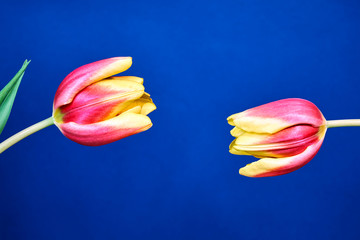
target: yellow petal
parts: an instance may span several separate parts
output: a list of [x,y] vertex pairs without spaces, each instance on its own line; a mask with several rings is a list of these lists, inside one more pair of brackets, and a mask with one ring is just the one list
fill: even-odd
[[142,106],[141,110],[141,114],[146,115],[147,115],[156,109],[156,105],[153,103],[146,103]]
[[280,119],[274,118],[255,117],[249,116],[244,116],[244,112],[234,114],[227,118],[229,124],[233,126],[237,126],[237,127],[242,129],[247,132],[264,133],[271,133],[269,134],[275,133],[289,126],[287,122]]
[[114,92],[123,92],[142,91],[144,94],[144,86],[140,83],[135,81],[122,79],[122,80],[117,79],[119,78],[108,78],[103,80],[102,80],[93,84],[93,85],[90,86],[95,86],[99,88],[101,91]]
[[229,152],[236,155],[252,155],[244,151],[239,150],[235,148],[235,141],[237,140],[233,140],[229,147]]
[[124,113],[133,113],[140,114],[141,110],[141,106],[137,105],[134,106],[129,108],[125,108],[127,109],[120,112]]
[[244,133],[246,132],[241,129],[242,128],[235,127],[230,131],[230,132],[233,137],[238,137]]
[[155,104],[152,101],[149,94],[148,93],[144,93],[140,98],[132,101],[127,102],[127,103],[122,106],[123,107],[121,111],[123,112],[127,112],[129,111],[139,113],[145,115],[146,115],[155,110],[156,108]]
[[243,147],[250,146],[255,146],[266,140],[270,135],[270,134],[251,133],[245,132],[238,137],[236,138],[235,145],[239,146],[240,147],[245,146]]
[[132,76],[116,76],[108,78],[109,79],[121,81],[131,81],[136,82],[140,84],[143,84],[143,78]]

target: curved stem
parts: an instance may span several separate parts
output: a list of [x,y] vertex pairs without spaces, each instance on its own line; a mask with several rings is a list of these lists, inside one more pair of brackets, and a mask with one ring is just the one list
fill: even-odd
[[333,120],[327,121],[326,126],[327,124],[327,128],[342,127],[343,127],[360,126],[360,119],[348,119],[344,120]]
[[4,152],[7,149],[16,143],[30,135],[44,128],[54,124],[53,118],[51,117],[48,118],[29,127],[21,131],[7,139],[1,143],[0,144],[0,153]]

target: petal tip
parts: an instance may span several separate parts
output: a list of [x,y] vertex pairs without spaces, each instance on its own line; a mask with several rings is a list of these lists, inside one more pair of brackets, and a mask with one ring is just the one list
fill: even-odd
[[245,169],[247,167],[244,167],[239,169],[239,174],[243,176],[250,177],[255,177],[251,174]]

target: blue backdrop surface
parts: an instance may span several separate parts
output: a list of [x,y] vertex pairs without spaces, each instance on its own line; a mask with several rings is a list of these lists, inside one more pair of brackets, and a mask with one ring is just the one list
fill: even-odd
[[233,139],[226,119],[229,115],[268,102],[289,97],[300,97],[314,102],[328,119],[360,118],[360,3],[356,1],[327,0],[221,1],[180,1],[94,0],[89,1],[5,1],[0,8],[0,88],[12,77],[26,58],[32,60],[24,76],[8,123],[1,136],[2,140],[30,125],[51,116],[54,93],[62,80],[72,70],[87,63],[115,56],[133,56],[133,66],[124,74],[143,77],[146,91],[150,93],[158,109],[149,115],[154,125],[150,130],[102,147],[86,147],[70,141],[53,125],[20,142],[0,155],[0,240],[61,239],[330,239],[360,239],[360,185],[359,128],[330,129],[318,154],[310,163],[298,171],[280,177],[253,179],[238,175],[239,168],[252,161],[254,157],[230,155],[227,147]]

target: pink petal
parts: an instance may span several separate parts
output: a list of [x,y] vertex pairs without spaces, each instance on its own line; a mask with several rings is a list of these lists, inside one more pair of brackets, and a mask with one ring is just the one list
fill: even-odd
[[68,138],[80,144],[90,146],[98,146],[110,143],[126,137],[149,129],[152,125],[150,118],[146,116],[140,114],[130,113],[125,113],[118,116],[105,121],[89,124],[84,125],[73,122],[59,124],[58,126],[62,133]]
[[290,126],[301,124],[311,125],[315,127],[319,127],[325,124],[325,120],[319,109],[312,103],[304,99],[290,98],[269,103],[253,108],[247,110],[243,112],[233,115],[228,118],[229,124],[230,124],[249,132],[264,133],[274,133]]
[[102,121],[108,119],[117,115],[121,109],[127,107],[123,103],[132,100],[139,99],[144,93],[144,87],[142,84],[135,81],[126,80],[130,77],[117,77],[115,78],[110,78],[96,82],[83,89],[76,95],[71,103],[59,108],[63,116],[62,121],[66,123],[72,121],[81,124],[87,124]]
[[291,127],[282,130],[274,134],[245,133],[239,136],[231,146],[240,153],[245,152],[248,154],[253,155],[259,158],[268,157],[287,157],[292,156],[298,154],[302,152],[310,145],[315,141],[317,141],[318,137],[319,128],[314,127],[307,125],[299,125]]
[[316,155],[320,148],[323,142],[324,136],[322,136],[315,142],[311,145],[306,148],[306,150],[299,154],[290,157],[280,158],[264,158],[257,161],[249,164],[238,171],[242,175],[250,177],[265,177],[276,176],[286,174],[296,170],[304,166]]
[[82,66],[76,69],[72,72],[63,80],[58,89],[55,95],[54,104],[54,109],[67,104],[71,102],[77,93],[83,89],[87,86],[93,83],[103,79],[114,75],[124,71],[128,69],[131,65],[132,61],[131,57],[115,57],[113,58],[105,59]]

